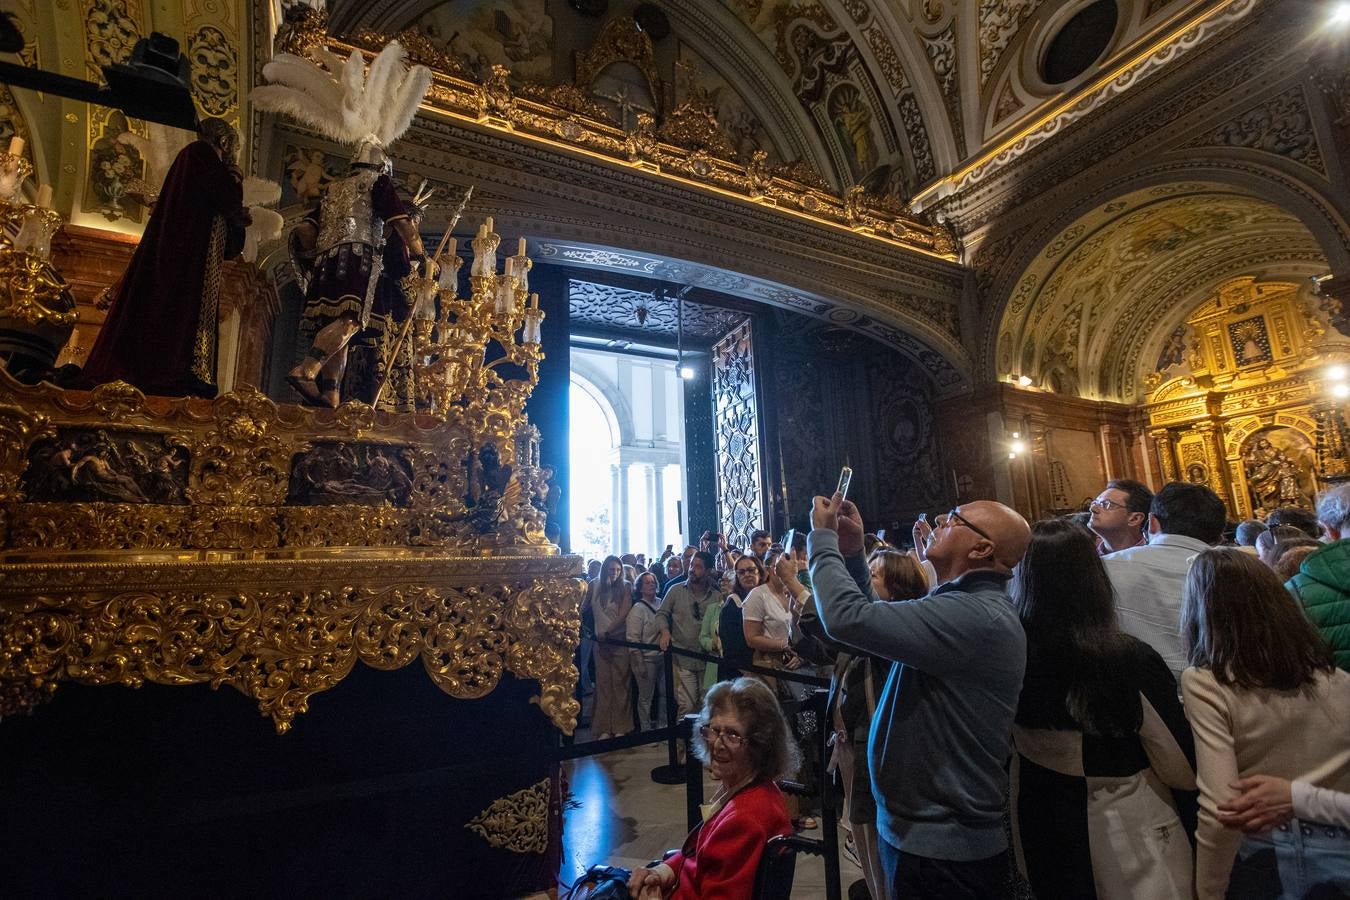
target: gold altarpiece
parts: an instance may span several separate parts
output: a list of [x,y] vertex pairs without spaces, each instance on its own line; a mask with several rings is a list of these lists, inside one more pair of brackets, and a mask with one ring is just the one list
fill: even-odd
[[1242,277],[1225,282],[1191,314],[1173,336],[1174,365],[1145,378],[1149,394],[1143,410],[1164,481],[1181,480],[1207,484],[1225,500],[1238,518],[1260,517],[1281,505],[1310,506],[1317,489],[1348,477],[1344,404],[1330,393],[1324,372],[1330,365],[1350,360],[1350,341],[1327,332],[1297,284]]

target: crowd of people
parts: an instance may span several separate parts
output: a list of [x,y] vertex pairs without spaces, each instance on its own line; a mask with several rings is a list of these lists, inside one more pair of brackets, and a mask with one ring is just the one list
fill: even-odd
[[[1350,897],[1350,603],[1350,483],[1323,492],[1314,511],[1279,508],[1260,521],[1227,523],[1224,502],[1205,485],[1171,482],[1155,494],[1137,481],[1109,481],[1085,512],[1029,524],[1013,509],[992,501],[969,502],[914,528],[914,547],[891,548],[866,531],[857,507],[839,496],[815,499],[810,536],[791,535],[785,548],[761,531],[742,552],[710,533],[678,557],[671,548],[648,566],[640,557],[612,557],[600,564],[586,603],[596,636],[620,636],[661,648],[608,655],[596,645],[593,728],[600,737],[652,723],[661,692],[643,686],[669,646],[705,651],[721,662],[676,658],[676,709],[700,714],[699,753],[726,760],[774,730],[712,727],[750,679],[733,680],[745,665],[831,675],[828,726],[834,731],[834,772],[864,879],[850,893],[878,898],[1011,897],[1016,882],[1039,898]],[[670,868],[635,873],[632,892],[659,887],[665,896],[750,896],[744,872],[725,883],[685,855],[686,883]],[[778,795],[762,786],[768,774],[722,780],[732,807],[739,792],[762,787],[751,806]],[[787,829],[788,819],[758,817],[753,843]],[[782,704],[792,694],[760,671],[754,681]]]

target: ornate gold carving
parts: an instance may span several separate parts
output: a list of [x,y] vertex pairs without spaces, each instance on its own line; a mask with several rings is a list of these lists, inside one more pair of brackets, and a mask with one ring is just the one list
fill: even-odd
[[[20,566],[11,572],[0,608],[0,681],[10,704],[50,694],[55,683],[66,680],[92,685],[191,684],[230,685],[253,699],[284,733],[313,696],[338,684],[358,661],[381,670],[400,668],[418,657],[438,688],[459,699],[480,698],[494,690],[503,671],[540,681],[541,695],[535,701],[559,728],[571,733],[577,713],[572,696],[577,674],[570,657],[578,635],[581,583],[574,579],[531,578],[523,583],[480,577],[464,583],[474,561],[433,556],[401,567],[385,560],[383,567],[415,579],[364,587],[350,586],[389,572],[361,572],[359,564],[336,567],[319,559],[268,566],[224,563],[191,573],[172,563],[114,566]],[[275,587],[276,582],[300,584],[309,579],[310,587]],[[537,563],[516,564],[515,569],[541,568]],[[30,586],[30,594],[18,593],[17,582]],[[231,591],[219,584],[244,585]],[[542,636],[552,643],[536,646]]]
[[538,783],[493,801],[488,807],[466,824],[466,828],[484,838],[491,847],[503,848],[516,853],[544,853],[548,846],[548,822],[551,779],[544,779]]
[[[626,132],[612,124],[612,116],[580,88],[601,69],[590,70],[606,56],[598,55],[584,68],[579,60],[577,85],[549,86],[522,84],[512,87],[506,70],[490,71],[480,85],[447,60],[430,63],[437,74],[425,102],[441,116],[471,121],[553,145],[560,143],[656,172],[714,187],[749,201],[775,206],[873,238],[950,258],[943,237],[934,237],[934,224],[909,213],[907,208],[867,194],[860,214],[855,205],[852,220],[846,199],[828,191],[819,175],[799,160],[771,167],[766,159],[739,161],[723,147],[710,147],[711,137],[692,107],[658,129],[654,120]],[[916,101],[908,91],[898,100],[922,180],[931,179],[933,162]],[[358,32],[349,43],[328,38],[329,47],[347,53],[356,46],[370,50],[385,46],[389,37],[370,31]]]
[[318,8],[303,2],[288,4],[285,11],[285,17],[274,38],[274,48],[276,52],[284,52],[299,56],[306,56],[310,48],[323,43],[327,37],[328,18],[326,9]]
[[584,88],[589,88],[600,74],[609,66],[618,62],[626,62],[637,68],[643,75],[659,110],[663,83],[656,64],[654,50],[650,38],[630,16],[618,16],[606,23],[595,43],[589,50],[576,54],[576,84]]

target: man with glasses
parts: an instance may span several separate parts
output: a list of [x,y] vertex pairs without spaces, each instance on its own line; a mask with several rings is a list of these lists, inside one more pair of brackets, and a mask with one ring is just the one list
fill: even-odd
[[1022,516],[1000,502],[976,501],[952,509],[926,537],[926,556],[937,572],[937,586],[921,599],[894,602],[877,600],[863,553],[865,530],[856,507],[838,495],[815,498],[809,540],[810,567],[820,619],[830,639],[893,662],[874,714],[867,746],[877,806],[881,859],[890,897],[991,899],[1007,896],[1009,866],[1003,821],[1012,726],[1025,668],[1027,638],[1005,589],[1030,540],[1030,529]]
[[1226,509],[1221,499],[1206,485],[1171,481],[1153,497],[1150,507],[1148,543],[1106,555],[1103,561],[1113,586],[1121,629],[1155,648],[1178,679],[1187,664],[1179,628],[1182,589],[1192,561],[1199,553],[1220,542],[1226,523]]
[[[703,652],[700,642],[703,615],[712,606],[718,605],[722,598],[713,569],[715,560],[708,551],[697,551],[691,558],[687,571],[687,581],[675,584],[667,591],[658,614],[664,620],[659,644],[664,651],[673,643],[676,648],[699,653]],[[681,717],[702,707],[702,689],[705,665],[703,660],[676,655],[674,659],[675,691],[678,714]]]
[[1099,552],[1103,555],[1148,543],[1145,533],[1153,494],[1142,482],[1126,479],[1110,480],[1101,493],[1091,502],[1089,527],[1100,539]]

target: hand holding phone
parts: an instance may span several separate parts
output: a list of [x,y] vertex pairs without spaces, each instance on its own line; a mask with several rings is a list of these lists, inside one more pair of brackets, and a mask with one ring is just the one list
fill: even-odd
[[851,482],[853,471],[850,466],[844,465],[841,470],[836,492],[841,495],[841,499],[846,499]]
[[921,513],[913,526],[912,535],[915,550],[920,560],[926,559],[925,551],[928,540],[932,534],[933,530],[927,519],[927,513]]

